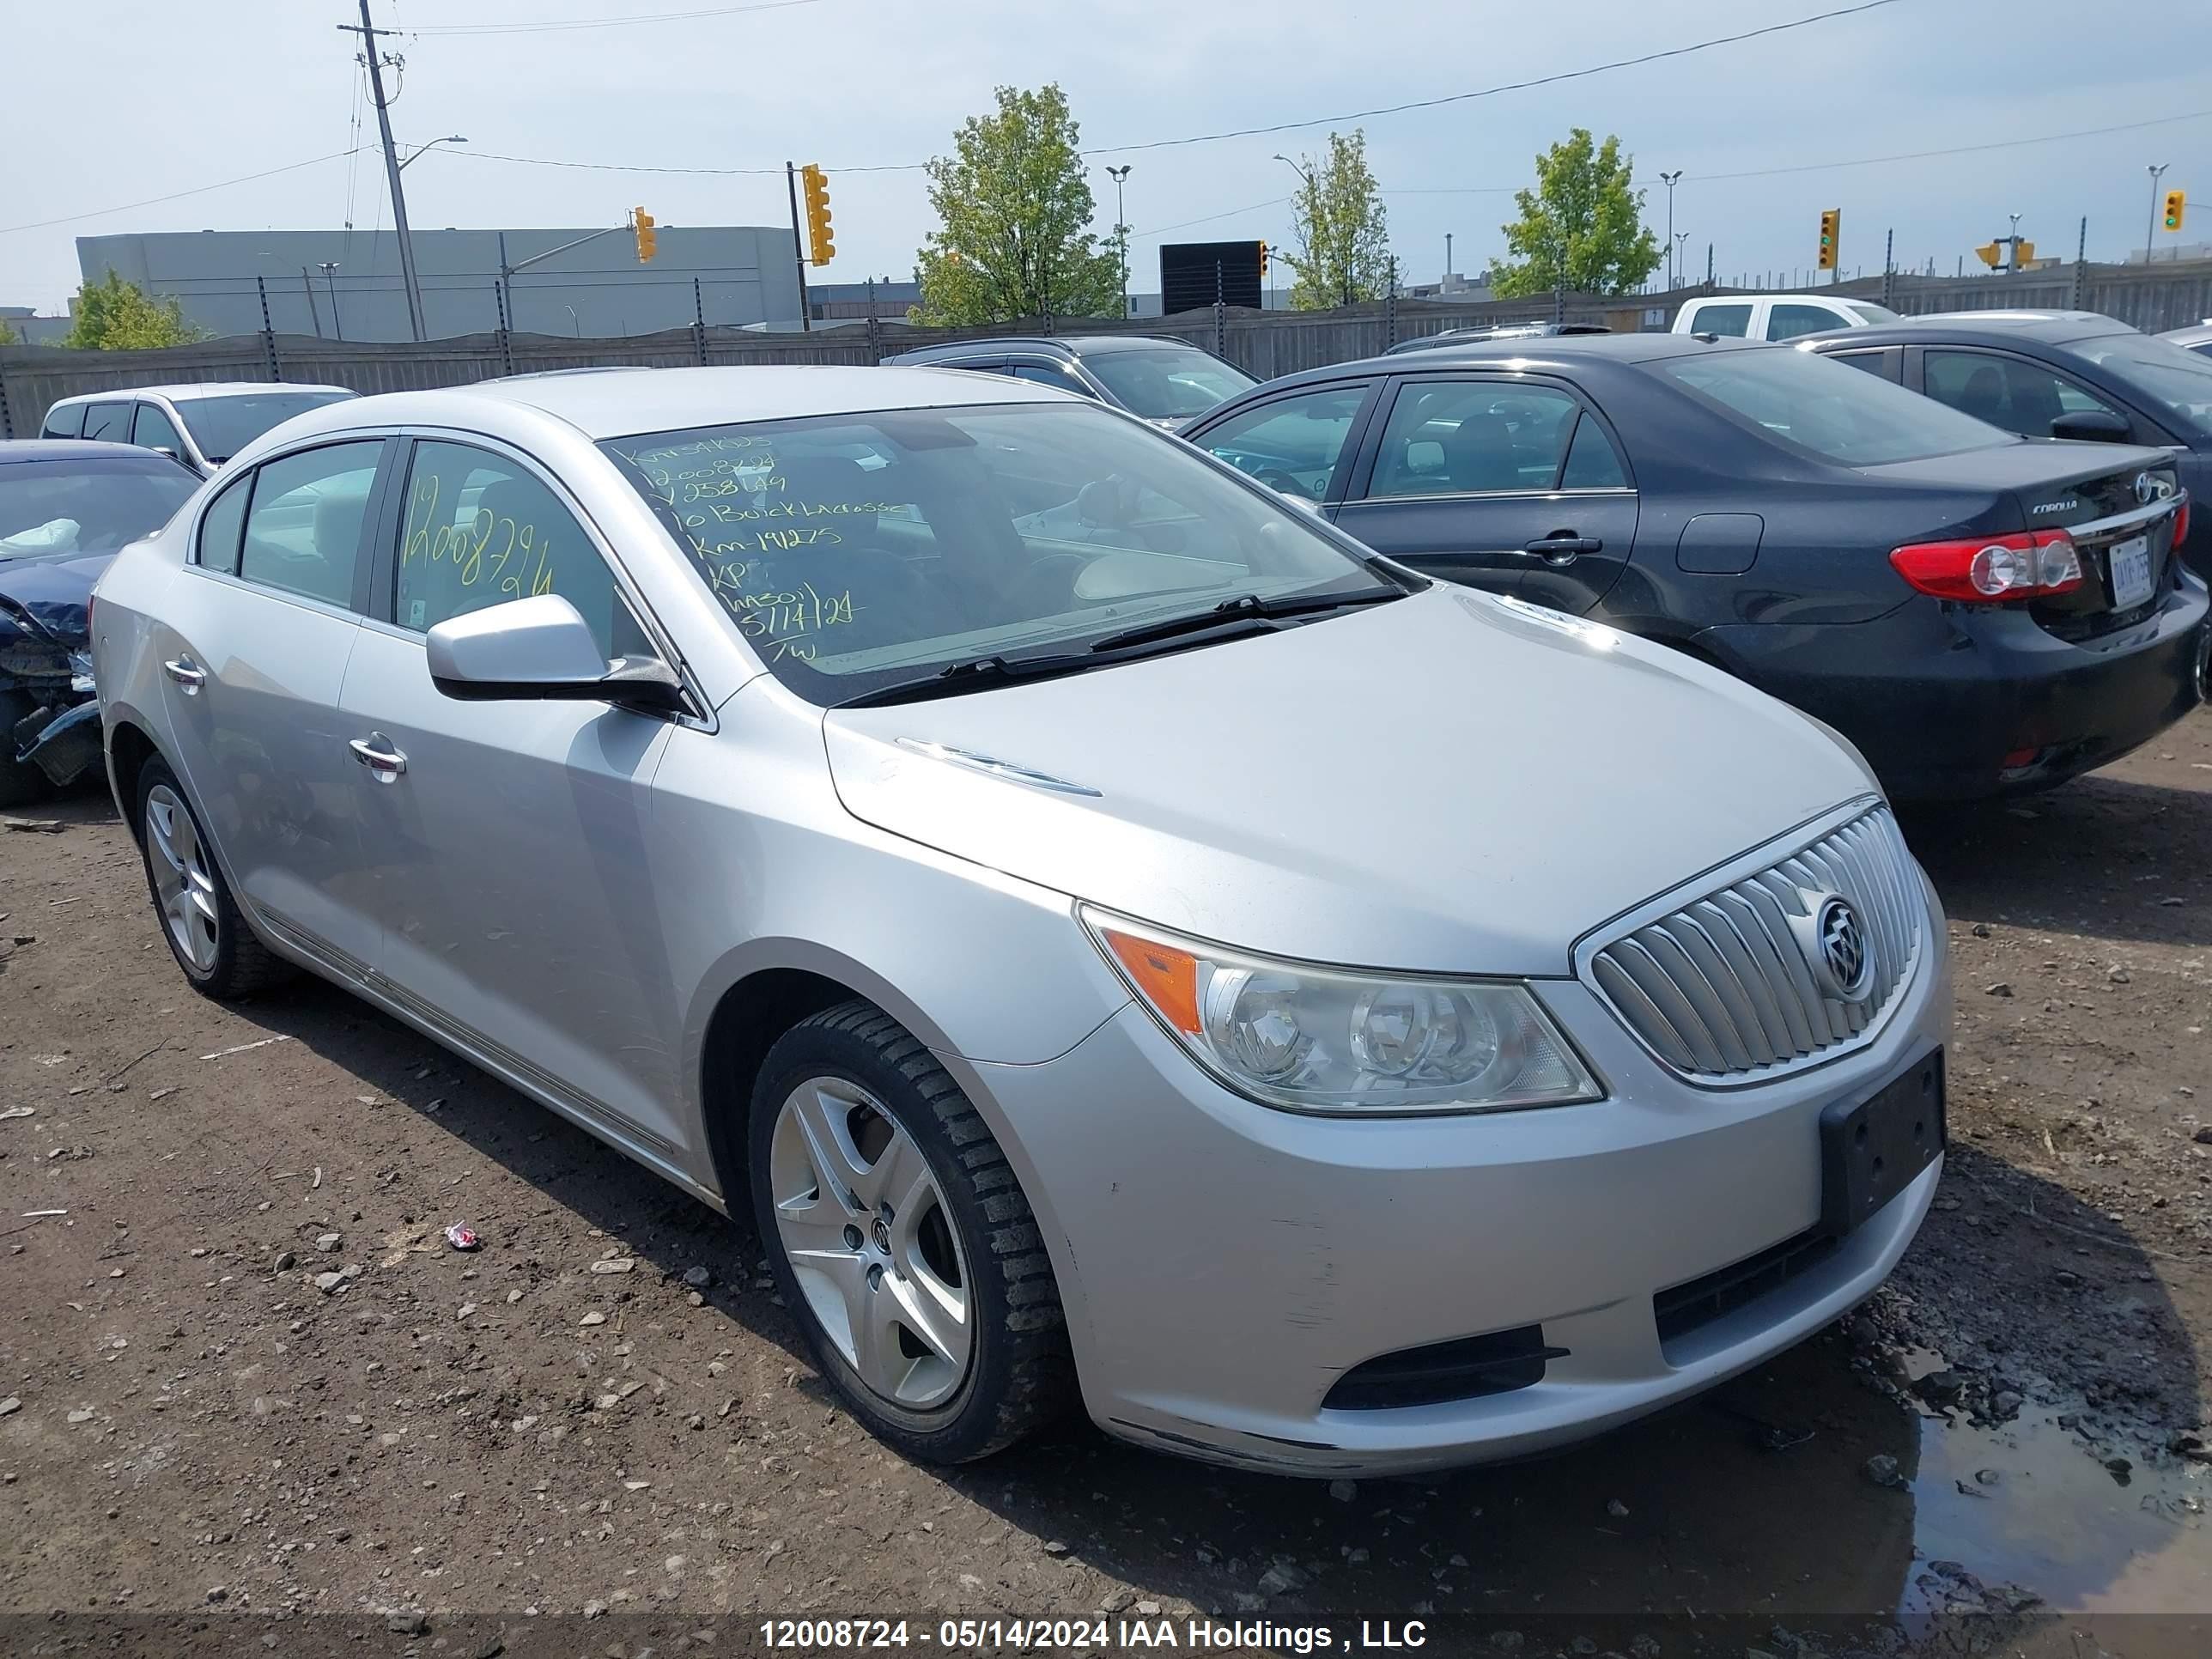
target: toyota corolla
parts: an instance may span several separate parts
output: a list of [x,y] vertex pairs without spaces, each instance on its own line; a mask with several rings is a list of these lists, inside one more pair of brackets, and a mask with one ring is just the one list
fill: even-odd
[[347,987],[718,1208],[754,1224],[803,1340],[860,1420],[907,1454],[944,1462],[985,1455],[1077,1401],[1112,1434],[1200,1458],[1307,1474],[1421,1470],[1528,1451],[1635,1418],[1759,1362],[1867,1297],[1907,1247],[1940,1179],[1948,994],[1941,912],[1861,757],[1826,726],[1711,667],[1576,617],[1413,575],[1200,452],[1095,403],[945,370],[697,369],[525,380],[337,403],[251,445],[161,534],[122,552],[99,586],[94,647],[109,770],[179,968],[205,995],[245,998],[304,968]]

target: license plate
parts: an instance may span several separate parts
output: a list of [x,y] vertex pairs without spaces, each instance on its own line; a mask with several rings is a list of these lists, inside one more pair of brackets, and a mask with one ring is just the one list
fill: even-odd
[[1822,1163],[1822,1231],[1834,1237],[1850,1233],[1917,1179],[1942,1150],[1945,1140],[1944,1055],[1936,1048],[1869,1098],[1835,1102],[1822,1110],[1820,1121]]
[[2152,562],[2148,537],[2139,537],[2113,544],[2108,554],[2116,609],[2128,610],[2149,599],[2153,591]]

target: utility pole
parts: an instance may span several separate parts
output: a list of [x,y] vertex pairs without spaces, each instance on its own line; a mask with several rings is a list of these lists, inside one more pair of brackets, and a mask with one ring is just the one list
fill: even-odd
[[802,331],[811,331],[811,307],[807,294],[807,250],[799,216],[795,165],[787,161],[787,179],[794,242],[802,325]]
[[[379,33],[370,18],[369,0],[360,0],[361,25],[337,25],[341,31],[362,35],[365,50],[362,57],[368,69],[373,98],[376,110],[396,229],[412,337],[418,343],[426,338],[422,298],[402,185],[399,162],[389,119],[389,106],[380,72],[385,61],[376,44]],[[391,59],[396,66],[403,65],[403,59]]]
[[2085,286],[2085,271],[2087,219],[2085,215],[2081,220],[2077,244],[2077,256],[2075,263],[2069,301],[2069,309],[2079,309],[2082,307]]
[[2148,271],[2153,261],[2153,252],[2160,195],[2159,185],[2162,175],[2171,164],[2155,164],[2148,167],[2151,185],[2151,198],[2146,232],[2146,268]]
[[1677,169],[1672,172],[1662,172],[1658,175],[1668,190],[1668,243],[1670,255],[1669,289],[1680,287],[1679,274],[1679,258],[1673,257],[1677,253],[1674,225],[1674,193],[1675,185],[1682,176],[1682,170]]
[[1886,232],[1885,257],[1883,273],[1882,303],[1886,307],[1889,306],[1893,298],[1894,270],[1893,260],[1893,228]]

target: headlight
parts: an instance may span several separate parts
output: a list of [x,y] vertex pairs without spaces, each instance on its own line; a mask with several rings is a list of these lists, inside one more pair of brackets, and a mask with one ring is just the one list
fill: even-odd
[[1475,1112],[1595,1101],[1603,1092],[1522,983],[1352,973],[1231,951],[1085,907],[1079,913],[1092,937],[1141,1000],[1199,1063],[1231,1087],[1272,1106],[1326,1114]]

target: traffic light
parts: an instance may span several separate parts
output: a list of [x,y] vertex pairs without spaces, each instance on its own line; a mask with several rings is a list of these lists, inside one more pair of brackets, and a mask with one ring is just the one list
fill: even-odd
[[657,237],[654,217],[640,206],[633,210],[631,219],[635,240],[636,258],[641,264],[653,258],[657,251]]
[[1838,258],[1840,217],[1840,210],[1827,210],[1820,215],[1818,269],[1832,270],[1837,268]]
[[2031,240],[2015,240],[2014,246],[2014,262],[2015,269],[2024,269],[2032,264],[2035,257],[2035,244]]
[[805,214],[811,247],[811,263],[817,267],[828,264],[836,253],[826,174],[818,165],[809,163],[800,168]]
[[2184,191],[2177,189],[2166,192],[2164,198],[2163,228],[2169,232],[2178,232],[2182,228],[2185,205],[2185,195]]
[[2002,259],[2002,251],[1999,243],[1994,240],[1974,248],[1977,257],[1984,264],[1994,270],[2000,265]]
[[1267,244],[1262,240],[1258,245],[1258,267],[1260,275],[1263,279],[1267,276],[1269,254]]

